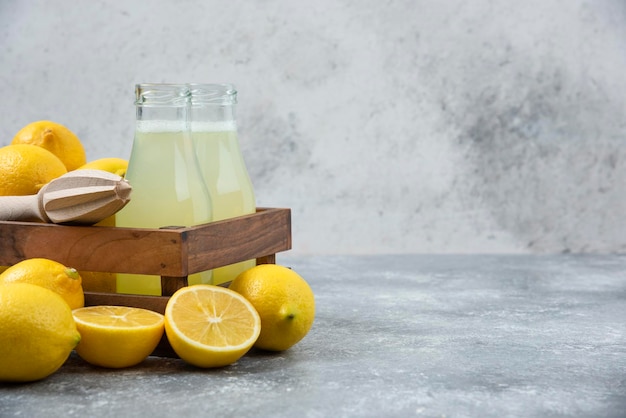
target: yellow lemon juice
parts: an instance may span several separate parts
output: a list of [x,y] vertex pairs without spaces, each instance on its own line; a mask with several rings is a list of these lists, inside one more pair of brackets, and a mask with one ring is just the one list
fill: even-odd
[[[194,159],[192,144],[187,132],[168,128],[167,124],[143,122],[136,131],[131,158],[126,176],[133,188],[132,200],[116,216],[117,227],[156,228],[171,226],[188,226],[209,223],[212,219],[211,201],[206,187],[201,178],[197,165],[190,163],[190,155]],[[130,274],[118,274],[117,285],[117,293],[161,295],[160,276]],[[211,271],[189,275],[189,284],[211,283]]]
[[[240,150],[235,123],[231,121],[223,122],[192,122],[192,138],[202,174],[212,200],[212,206],[213,220],[216,221],[248,214],[254,213],[256,209],[255,198],[252,185]],[[256,264],[255,260],[248,260],[213,270],[213,284],[219,284],[233,280],[239,273],[252,267]]]

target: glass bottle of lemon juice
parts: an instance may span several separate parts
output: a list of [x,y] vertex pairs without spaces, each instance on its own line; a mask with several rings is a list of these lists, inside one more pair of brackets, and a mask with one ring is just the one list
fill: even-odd
[[[212,212],[214,221],[250,214],[256,211],[255,197],[252,184],[239,145],[235,111],[237,100],[237,92],[232,84],[190,84],[191,96],[191,129],[194,146],[202,174],[212,200]],[[255,260],[248,260],[213,270],[213,284],[219,284],[233,280],[241,272],[255,265]]]
[[[126,207],[116,214],[116,223],[117,227],[157,228],[169,226],[189,226],[207,223],[213,220],[211,198],[203,179],[194,151],[191,137],[190,122],[191,97],[188,85],[176,84],[137,84],[136,89],[136,123],[134,140],[126,176],[133,188],[131,200]],[[117,292],[150,295],[161,295],[160,276],[129,274],[118,274],[117,283]],[[211,283],[213,274],[209,271],[190,275],[188,279],[189,284]]]

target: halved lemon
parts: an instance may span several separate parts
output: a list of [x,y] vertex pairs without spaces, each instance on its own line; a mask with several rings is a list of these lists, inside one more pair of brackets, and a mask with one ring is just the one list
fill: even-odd
[[119,306],[91,306],[73,310],[73,315],[82,340],[76,348],[77,354],[86,361],[94,365],[110,368],[120,368],[133,366],[141,362],[151,354],[159,343],[164,332],[164,317],[159,313],[139,308]]
[[179,289],[169,300],[165,312],[165,332],[172,347],[178,356],[187,362],[198,367],[206,368],[227,366],[239,360],[253,345],[259,336],[261,328],[260,317],[252,304],[239,294],[227,288],[211,285],[194,285]]

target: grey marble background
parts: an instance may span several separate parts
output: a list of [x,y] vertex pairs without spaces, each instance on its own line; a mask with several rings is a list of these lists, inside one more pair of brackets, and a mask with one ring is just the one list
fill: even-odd
[[293,210],[293,253],[382,253],[401,252],[450,253],[620,252],[626,251],[626,3],[622,0],[437,1],[321,0],[313,3],[284,0],[245,1],[161,0],[134,1],[6,0],[0,1],[0,145],[7,145],[22,126],[37,119],[51,119],[69,126],[84,142],[89,159],[111,156],[129,158],[134,120],[133,91],[136,82],[232,82],[239,88],[239,137],[260,206],[289,207]]

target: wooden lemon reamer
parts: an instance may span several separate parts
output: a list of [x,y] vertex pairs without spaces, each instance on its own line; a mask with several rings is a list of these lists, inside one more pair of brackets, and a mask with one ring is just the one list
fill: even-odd
[[0,221],[37,221],[50,222],[58,224],[78,224],[89,225],[94,224],[114,214],[124,207],[129,202],[132,188],[128,181],[117,175],[101,170],[75,170],[53,180],[40,189],[36,195],[18,196],[0,196]]

